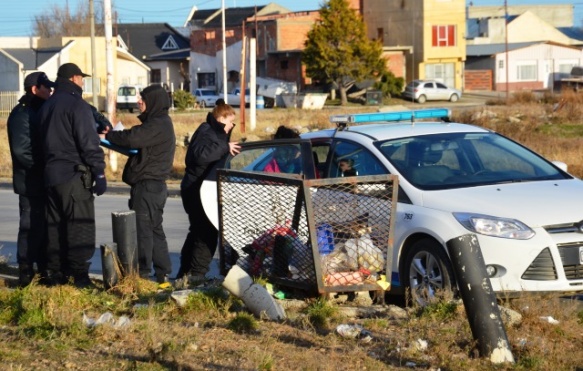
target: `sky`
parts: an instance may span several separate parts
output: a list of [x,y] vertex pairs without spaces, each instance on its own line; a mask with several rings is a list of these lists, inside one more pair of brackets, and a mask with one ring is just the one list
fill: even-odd
[[[118,20],[123,23],[168,23],[173,27],[182,27],[193,5],[200,9],[221,8],[221,0],[169,0],[165,1],[155,0],[111,0],[118,15]],[[0,0],[1,7],[0,14],[0,36],[31,36],[33,32],[33,21],[35,16],[41,15],[55,4],[63,7],[67,2],[72,10],[77,9],[78,3],[88,7],[89,0]],[[225,7],[237,7],[263,5],[274,2],[293,11],[312,10],[319,9],[323,0],[225,0]],[[583,0],[507,0],[507,5],[548,4],[572,4],[574,8],[574,26],[583,26]],[[477,6],[488,5],[504,5],[504,0],[472,0],[473,5]],[[103,7],[103,0],[94,0],[96,9]],[[470,0],[466,0],[466,4],[470,4]]]

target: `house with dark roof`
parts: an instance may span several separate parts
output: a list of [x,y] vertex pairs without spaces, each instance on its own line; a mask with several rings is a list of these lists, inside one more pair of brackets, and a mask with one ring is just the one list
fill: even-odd
[[[36,37],[0,37],[0,87],[0,91],[18,94],[23,94],[23,84],[25,76],[32,72],[43,71],[52,79],[56,78],[57,71],[60,65],[69,62],[76,63],[84,72],[93,75],[84,79],[83,95],[88,101],[93,101],[93,86],[97,92],[97,102],[101,111],[105,109],[105,98],[107,87],[106,72],[105,37],[95,37],[96,57],[96,65],[94,69],[91,63],[91,37],[58,37],[47,39]],[[130,81],[134,83],[146,83],[149,71],[149,67],[133,56],[122,46],[118,46],[114,53],[115,62],[113,74],[114,80],[117,84],[124,81]]]
[[189,72],[190,50],[190,40],[179,31],[166,23],[144,23],[140,24],[117,24],[115,29],[118,36],[118,40],[125,45],[129,53],[150,67],[149,83],[159,83],[171,90],[190,90],[190,76]]
[[[186,24],[191,30],[190,44],[191,53],[190,74],[193,80],[191,91],[197,88],[211,88],[221,92],[225,87],[228,92],[235,87],[239,87],[243,45],[243,36],[256,38],[257,44],[257,77],[279,77],[267,75],[269,57],[275,52],[282,51],[277,49],[281,40],[295,37],[293,33],[277,34],[267,32],[267,25],[261,22],[267,21],[267,17],[282,17],[293,12],[274,3],[262,6],[225,8],[225,35],[226,83],[224,83],[223,54],[222,9],[209,9],[203,10],[193,9]],[[286,77],[294,81],[302,76],[299,62],[287,63],[287,67],[293,65],[297,67],[289,70],[294,73]],[[304,27],[293,30],[295,34],[302,33]],[[248,62],[245,66],[246,75],[249,69]],[[313,24],[313,18],[309,24]],[[269,18],[270,23],[274,20]]]

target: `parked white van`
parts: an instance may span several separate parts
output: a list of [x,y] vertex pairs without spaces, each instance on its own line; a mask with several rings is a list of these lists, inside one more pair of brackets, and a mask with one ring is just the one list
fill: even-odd
[[118,87],[116,106],[117,110],[127,109],[131,113],[133,113],[134,109],[138,109],[138,105],[137,103],[140,97],[140,93],[143,88],[141,85],[122,85]]

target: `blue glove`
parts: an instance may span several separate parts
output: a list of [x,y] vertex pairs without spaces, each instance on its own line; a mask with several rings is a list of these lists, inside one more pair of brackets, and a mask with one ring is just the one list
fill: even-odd
[[95,176],[94,183],[92,190],[92,192],[98,196],[104,194],[107,188],[107,182],[104,174],[100,174]]

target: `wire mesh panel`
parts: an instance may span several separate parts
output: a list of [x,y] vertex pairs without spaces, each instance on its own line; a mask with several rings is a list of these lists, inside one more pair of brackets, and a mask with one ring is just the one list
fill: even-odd
[[221,269],[224,275],[235,263],[252,276],[261,276],[276,284],[322,293],[347,291],[378,290],[377,280],[390,264],[392,253],[389,248],[392,239],[391,216],[396,204],[396,188],[392,176],[383,176],[340,178],[307,181],[297,175],[257,173],[225,170],[219,170],[218,177]]

